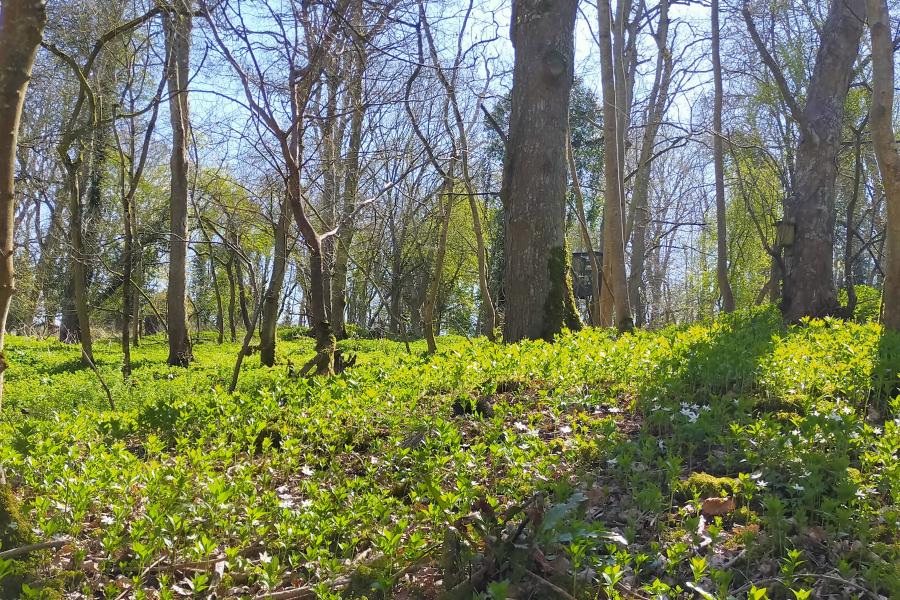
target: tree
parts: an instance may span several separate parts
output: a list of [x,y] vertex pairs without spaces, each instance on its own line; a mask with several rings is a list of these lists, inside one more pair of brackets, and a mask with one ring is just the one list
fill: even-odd
[[723,84],[720,50],[719,0],[711,0],[711,10],[712,60],[714,84],[714,92],[712,144],[714,165],[717,247],[716,271],[719,290],[722,300],[722,310],[727,313],[735,311],[735,301],[729,279],[728,266],[728,254],[724,168],[724,149],[722,127]]
[[[333,372],[336,341],[327,317],[323,244],[338,231],[320,233],[313,224],[305,199],[301,173],[303,162],[303,136],[308,107],[315,87],[326,65],[327,58],[347,12],[347,1],[342,1],[335,7],[325,9],[325,24],[319,29],[305,6],[291,4],[286,15],[275,17],[298,19],[296,31],[304,30],[306,39],[288,36],[283,29],[277,45],[282,53],[274,58],[284,62],[286,80],[273,89],[270,70],[263,70],[257,57],[267,52],[252,40],[253,32],[244,25],[242,13],[224,2],[214,7],[229,33],[236,38],[241,51],[251,58],[249,67],[245,70],[221,34],[210,7],[204,4],[204,15],[219,50],[238,78],[251,114],[275,141],[276,146],[271,153],[278,156],[286,193],[285,206],[292,216],[308,251],[310,267],[308,299],[311,325],[316,339],[316,356],[300,370],[302,374],[314,369],[316,373],[325,374]],[[271,95],[286,91],[284,102],[273,103]],[[297,62],[305,53],[306,65]]]
[[501,194],[506,214],[504,289],[506,304],[504,341],[513,342],[528,338],[551,338],[565,326],[575,328],[579,323],[572,296],[565,241],[565,218],[567,177],[566,138],[570,92],[574,81],[574,29],[577,0],[514,0],[512,10],[511,37],[515,53],[510,121]]
[[897,150],[892,121],[894,97],[894,63],[890,16],[886,0],[867,0],[868,19],[872,45],[872,103],[870,111],[871,134],[887,205],[886,239],[885,246],[886,257],[883,296],[883,320],[885,328],[895,331],[900,330],[900,155]]
[[650,219],[649,198],[649,191],[653,161],[658,133],[669,102],[669,88],[672,81],[674,61],[668,39],[670,21],[668,0],[660,0],[658,24],[654,36],[657,48],[657,57],[652,87],[645,112],[646,116],[643,137],[636,171],[631,210],[633,225],[632,229],[631,268],[628,283],[628,297],[634,310],[635,322],[639,327],[644,324],[646,317],[645,304],[642,296],[646,260],[647,232]]
[[188,330],[185,305],[186,297],[186,264],[189,241],[188,219],[188,139],[190,126],[189,117],[188,90],[192,20],[189,0],[176,0],[164,13],[164,24],[166,35],[167,72],[171,128],[172,132],[170,217],[169,258],[167,304],[167,315],[169,347],[168,364],[186,367],[192,359],[191,343]]
[[18,136],[25,94],[31,76],[31,72],[47,18],[45,0],[4,0],[0,6],[0,406],[2,406],[3,374],[7,366],[4,350],[7,317],[15,287],[15,274],[13,261],[15,225],[15,167]]
[[[603,250],[604,274],[601,295],[601,324],[607,326],[614,324],[621,331],[632,329],[633,324],[631,317],[625,266],[625,241],[623,213],[625,204],[624,175],[624,156],[626,115],[630,110],[626,92],[629,85],[622,67],[622,30],[628,2],[619,2],[615,27],[612,20],[610,0],[598,0],[598,35],[601,58],[601,73],[603,97],[604,162],[605,196]],[[617,36],[614,44],[612,33],[615,29]]]
[[782,98],[800,129],[800,136],[796,152],[794,189],[784,202],[784,272],[781,310],[786,321],[793,322],[805,316],[821,317],[840,313],[833,275],[835,209],[835,186],[844,112],[854,63],[858,55],[865,11],[865,0],[832,0],[827,19],[821,28],[820,39],[814,70],[806,91],[806,104],[801,107],[781,68],[764,43],[755,26],[748,1],[744,1],[742,13],[750,35],[763,60],[775,79]]

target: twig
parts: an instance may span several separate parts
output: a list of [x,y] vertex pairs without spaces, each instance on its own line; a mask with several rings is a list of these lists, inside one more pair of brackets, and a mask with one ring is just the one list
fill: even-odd
[[38,551],[49,549],[55,549],[64,546],[72,541],[69,537],[62,539],[42,542],[23,546],[4,551],[0,551],[0,559],[7,559],[27,554]]
[[[866,587],[849,580],[834,575],[811,573],[798,573],[794,575],[794,579],[811,578],[834,582],[846,587],[850,587],[862,592],[873,598],[879,598],[880,596]],[[788,588],[788,584],[782,579],[777,577],[763,579],[762,581],[750,582],[735,590],[735,594],[739,594],[749,589],[753,585],[758,585],[766,583],[779,583]]]
[[[261,594],[254,596],[253,600],[302,600],[316,598],[317,595],[312,586],[302,586],[302,587]],[[329,581],[324,584],[328,586],[332,589],[342,588],[350,584],[350,578],[345,577]]]
[[86,352],[83,345],[80,345],[82,355],[97,377],[108,399],[111,411],[115,411],[116,409],[113,397],[109,388],[105,382],[102,376],[91,357]]
[[555,592],[559,596],[568,600],[576,600],[575,597],[570,594],[563,589],[557,586],[551,582],[530,570],[524,572],[537,582],[549,589]]

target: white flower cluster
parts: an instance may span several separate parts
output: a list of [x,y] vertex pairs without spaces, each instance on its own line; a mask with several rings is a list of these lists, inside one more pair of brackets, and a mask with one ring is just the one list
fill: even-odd
[[682,403],[679,412],[684,416],[692,423],[696,423],[700,415],[701,411],[709,411],[710,407],[707,405],[700,406],[695,404]]

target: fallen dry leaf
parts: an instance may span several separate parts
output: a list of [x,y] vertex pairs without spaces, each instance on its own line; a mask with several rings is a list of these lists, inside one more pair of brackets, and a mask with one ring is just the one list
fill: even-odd
[[734,498],[730,497],[726,498],[718,498],[713,497],[703,500],[701,511],[703,515],[708,517],[723,516],[732,512],[735,510],[735,503]]

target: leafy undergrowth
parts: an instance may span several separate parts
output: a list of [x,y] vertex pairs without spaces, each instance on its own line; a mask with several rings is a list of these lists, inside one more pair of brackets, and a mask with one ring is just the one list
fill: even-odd
[[[236,347],[206,341],[195,346],[197,361],[189,370],[166,367],[163,340],[147,340],[135,353],[133,379],[121,382],[115,343],[98,346],[98,362],[118,405],[112,412],[93,372],[78,368],[78,352],[58,343],[12,338],[0,436],[0,459],[39,540],[71,539],[60,547],[37,554],[37,572],[20,594],[24,597],[111,598],[438,598],[555,598],[900,597],[900,424],[894,386],[900,355],[900,338],[883,336],[878,325],[819,321],[784,330],[774,310],[759,310],[710,323],[620,336],[599,329],[564,335],[555,343],[532,342],[509,346],[445,337],[436,356],[425,357],[423,345],[352,339],[342,344],[359,355],[356,366],[336,378],[304,380],[289,377],[286,362],[302,363],[312,353],[309,339],[280,343],[278,368],[260,368],[256,356],[248,359],[236,395],[224,392]],[[18,566],[0,558],[0,578]]]

